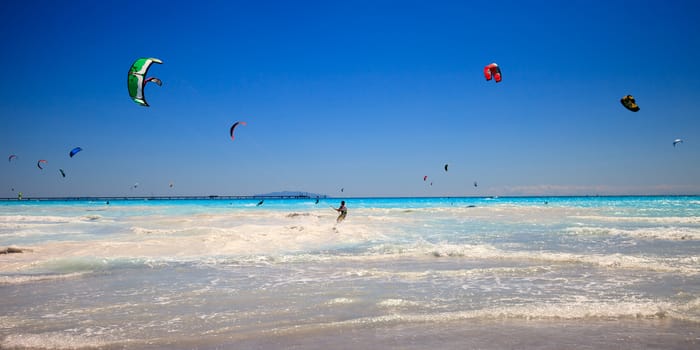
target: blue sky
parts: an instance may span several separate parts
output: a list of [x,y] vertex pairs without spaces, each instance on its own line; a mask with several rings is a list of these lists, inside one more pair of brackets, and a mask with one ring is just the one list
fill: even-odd
[[[0,197],[33,196],[186,195],[247,195],[284,190],[308,191],[336,196],[448,196],[602,194],[700,194],[700,123],[697,104],[700,99],[700,3],[693,1],[356,1],[196,1],[47,1],[0,2],[4,80],[0,87],[0,156]],[[165,63],[153,66],[148,74],[163,79],[163,86],[147,85],[148,109],[130,101],[125,80],[130,65],[138,57],[157,57]],[[493,61],[501,66],[504,80],[499,84],[483,79],[483,67]],[[633,94],[642,109],[636,113],[625,110],[618,100],[626,94]],[[246,121],[231,142],[227,131],[235,121]],[[70,159],[67,152],[77,145],[85,150]],[[35,167],[38,159],[47,159],[44,171]],[[674,148],[671,141],[682,137],[684,143]],[[8,163],[10,153],[19,157]]]

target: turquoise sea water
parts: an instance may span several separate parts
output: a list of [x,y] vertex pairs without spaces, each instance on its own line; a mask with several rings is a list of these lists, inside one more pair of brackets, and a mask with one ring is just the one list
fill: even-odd
[[337,199],[267,199],[258,207],[258,200],[148,200],[0,201],[0,248],[15,247],[26,252],[0,256],[0,348],[135,348],[139,349],[290,348],[411,348],[526,348],[549,349],[574,348],[698,348],[700,344],[700,197],[668,197],[387,198],[345,198],[350,212],[344,222],[335,224]]

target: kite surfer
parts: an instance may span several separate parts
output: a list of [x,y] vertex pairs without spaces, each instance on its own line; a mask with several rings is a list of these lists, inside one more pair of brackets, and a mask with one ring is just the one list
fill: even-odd
[[345,201],[341,201],[340,206],[339,208],[335,208],[331,206],[331,208],[335,210],[340,213],[336,220],[338,224],[339,223],[342,222],[345,218],[347,214],[347,208],[345,204]]

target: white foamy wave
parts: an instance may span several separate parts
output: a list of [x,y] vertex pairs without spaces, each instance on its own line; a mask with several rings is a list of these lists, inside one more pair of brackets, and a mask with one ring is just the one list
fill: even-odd
[[89,214],[91,215],[73,216],[63,216],[41,215],[0,215],[0,227],[23,227],[33,225],[62,224],[67,224],[102,220],[103,216],[95,214]]
[[674,318],[697,323],[700,323],[700,298],[693,298],[686,303],[680,306],[669,311],[669,315]]
[[376,304],[379,305],[377,306],[384,308],[391,308],[395,309],[398,308],[411,307],[415,307],[420,305],[420,303],[413,301],[401,299],[385,299]]
[[404,281],[419,281],[438,277],[447,278],[478,278],[486,276],[492,277],[494,276],[501,277],[516,276],[520,277],[545,273],[551,269],[540,266],[532,266],[528,267],[501,267],[461,269],[414,271],[403,271],[376,269],[354,269],[338,272],[339,275],[348,278],[379,278],[383,279],[396,278],[400,278]]
[[75,272],[77,273],[57,274],[26,275],[12,275],[0,276],[0,285],[5,284],[21,284],[37,282],[52,281],[68,279],[78,278],[87,274],[83,272]]
[[526,305],[520,305],[499,307],[476,310],[440,313],[423,315],[411,314],[399,314],[359,319],[350,321],[356,323],[418,322],[443,322],[474,319],[564,319],[568,320],[579,319],[597,319],[601,318],[610,319],[639,318],[663,318],[668,316],[668,310],[674,306],[669,303],[648,301],[614,302],[600,302],[576,301],[571,303],[537,303]]
[[168,266],[173,261],[170,259],[162,259],[156,260],[140,258],[105,258],[93,256],[73,256],[75,257],[58,258],[40,261],[37,261],[31,264],[31,270],[38,271],[50,271],[48,275],[57,274],[55,275],[77,276],[95,272],[112,270],[116,269],[140,267],[153,268]]
[[351,304],[355,302],[355,300],[348,298],[340,297],[342,298],[337,298],[330,300],[325,304],[329,305],[338,305]]
[[59,223],[66,223],[78,221],[81,219],[76,220],[76,217],[49,216],[18,215],[2,215],[0,218],[0,223]]
[[662,227],[646,228],[628,229],[610,228],[588,227],[575,227],[566,229],[566,232],[578,235],[591,235],[595,236],[602,235],[622,235],[642,239],[671,240],[700,240],[700,227],[695,228],[687,227]]
[[135,227],[131,227],[129,230],[135,234],[142,235],[167,235],[176,233],[179,230],[175,229],[161,229],[153,228]]
[[0,348],[7,349],[69,349],[92,348],[98,348],[125,342],[120,341],[104,336],[94,336],[75,334],[68,332],[45,332],[47,333],[30,334],[32,333],[20,334],[12,334],[8,336],[0,342]]
[[604,222],[622,222],[645,223],[668,224],[666,225],[677,224],[675,225],[684,224],[700,224],[700,217],[696,216],[681,217],[677,216],[654,217],[650,216],[636,216],[632,217],[628,216],[614,216],[580,215],[570,217],[573,219]]
[[420,256],[433,256],[438,258],[455,257],[482,260],[511,260],[540,261],[550,263],[597,265],[604,268],[619,269],[630,269],[680,273],[690,275],[700,274],[700,267],[687,257],[664,258],[647,256],[636,256],[620,254],[603,255],[597,254],[583,255],[585,254],[561,253],[542,251],[512,251],[500,249],[490,245],[483,245],[432,244],[423,242],[417,245],[381,245],[372,249],[373,254],[389,257],[397,255]]
[[[105,222],[111,222],[111,220],[104,220],[102,216],[98,215],[74,216],[69,217],[57,216],[41,216],[16,215],[12,216],[0,216],[0,235],[6,239],[29,238],[33,238],[39,241],[43,240],[46,236],[59,237],[67,234],[71,234],[88,231],[96,227],[91,225],[98,225]],[[90,226],[85,224],[91,224]]]
[[428,312],[414,313],[405,313],[397,312],[397,307],[386,310],[392,313],[379,316],[364,317],[336,322],[309,324],[301,326],[297,325],[280,329],[275,329],[275,333],[293,333],[307,329],[329,329],[362,326],[377,326],[412,323],[443,323],[476,320],[502,320],[511,319],[534,320],[580,320],[591,319],[595,320],[648,319],[658,319],[671,318],[683,320],[689,320],[681,311],[674,311],[678,306],[665,302],[643,301],[602,301],[576,300],[571,302],[557,303],[536,303],[525,305],[517,305],[471,310],[432,313]]

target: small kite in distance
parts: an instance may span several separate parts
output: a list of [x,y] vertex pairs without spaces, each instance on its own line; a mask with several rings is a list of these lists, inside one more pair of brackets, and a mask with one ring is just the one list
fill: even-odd
[[81,151],[82,151],[82,148],[80,147],[76,147],[74,148],[70,151],[69,155],[71,158],[76,154]]
[[48,163],[47,161],[42,159],[43,160],[39,160],[37,163],[37,166],[38,168],[43,170],[43,167],[41,165],[42,163],[46,164]]
[[243,121],[238,121],[240,122],[236,122],[231,126],[230,131],[230,136],[231,140],[233,140],[235,139],[234,135],[234,131],[236,127],[240,124],[241,125],[247,125],[247,123]]
[[14,159],[18,157],[17,156],[13,154],[8,157],[8,162],[10,162]]
[[635,112],[639,111],[640,109],[632,95],[626,95],[620,100],[623,106],[629,110]]
[[502,78],[500,67],[496,63],[492,63],[484,67],[484,75],[487,81],[489,81],[493,78],[497,84],[498,83],[501,82]]
[[426,181],[428,177],[426,174],[423,178],[423,181]]
[[146,101],[144,91],[145,86],[148,82],[152,82],[162,87],[162,82],[160,79],[153,77],[145,78],[145,76],[152,63],[162,64],[163,62],[156,58],[138,58],[129,69],[127,83],[130,96],[134,102],[142,106],[148,107],[149,105]]
[[683,143],[683,140],[681,139],[677,139],[673,141],[673,145],[674,147],[679,143]]
[[66,175],[63,169],[59,169],[60,172],[63,178],[67,177],[66,176]]

